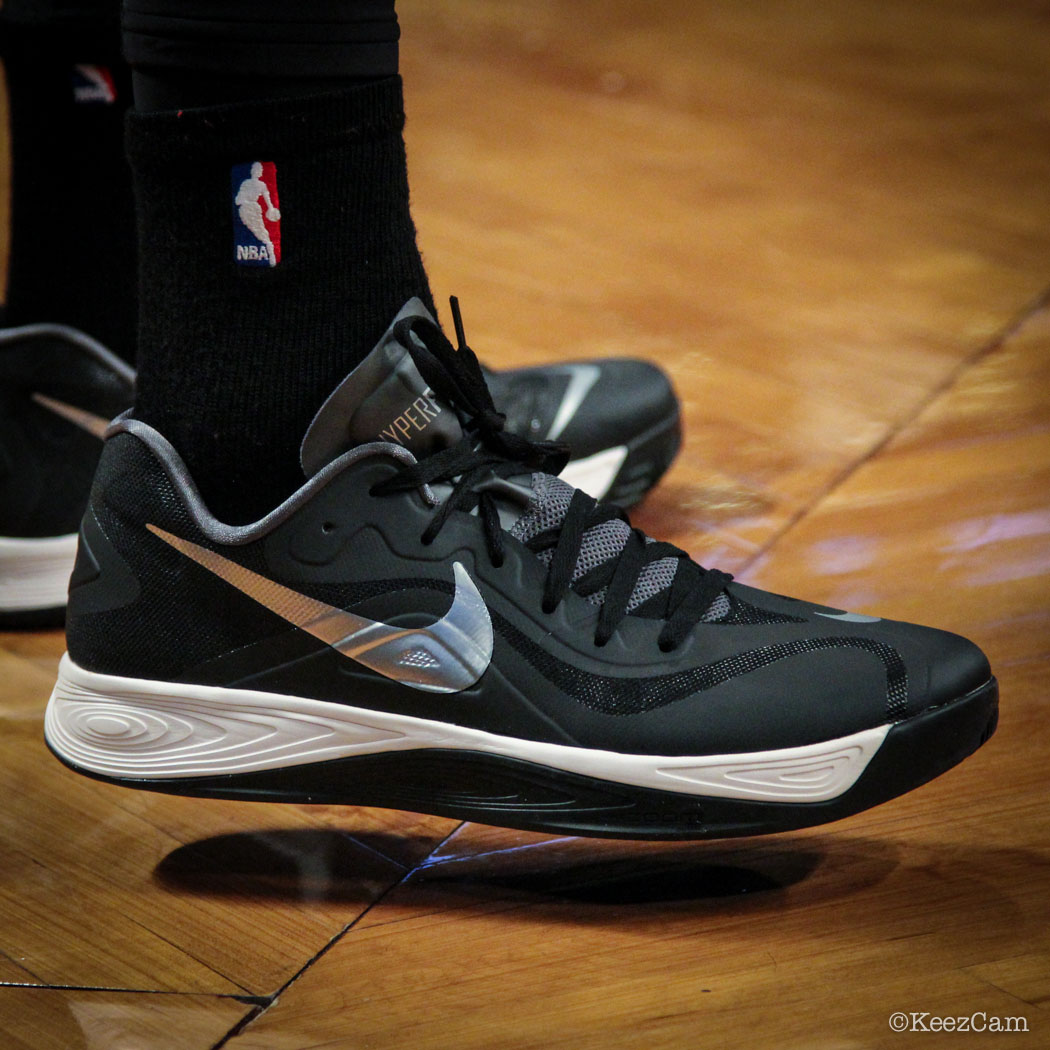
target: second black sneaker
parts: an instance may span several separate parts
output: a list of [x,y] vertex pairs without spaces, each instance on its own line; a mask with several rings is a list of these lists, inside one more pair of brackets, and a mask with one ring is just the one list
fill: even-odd
[[0,628],[57,626],[61,624],[80,522],[108,422],[131,403],[135,375],[128,365],[85,333],[64,325],[38,324],[0,330]]
[[72,769],[122,785],[189,795],[393,807],[540,831],[655,838],[694,838],[772,832],[832,821],[909,791],[959,762],[992,734],[997,712],[997,686],[981,650],[957,635],[797,601],[752,589],[631,528],[622,510],[595,500],[555,477],[567,458],[562,447],[508,433],[469,347],[454,348],[416,302],[407,305],[375,350],[329,397],[302,440],[303,487],[257,523],[230,527],[209,513],[176,451],[158,432],[130,417],[117,422],[106,442],[84,521],[69,603],[68,647],[46,715],[47,744]]

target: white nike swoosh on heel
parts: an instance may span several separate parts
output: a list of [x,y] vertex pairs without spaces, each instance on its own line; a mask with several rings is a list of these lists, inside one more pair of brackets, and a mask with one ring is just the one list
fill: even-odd
[[561,367],[561,371],[569,375],[569,382],[550,428],[546,436],[546,440],[555,441],[567,426],[600,376],[600,370],[596,365],[586,364],[567,364]]

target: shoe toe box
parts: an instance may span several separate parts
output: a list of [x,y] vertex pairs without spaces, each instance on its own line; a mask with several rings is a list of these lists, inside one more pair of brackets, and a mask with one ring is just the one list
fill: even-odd
[[961,636],[945,631],[926,629],[924,641],[927,675],[925,694],[916,697],[913,706],[920,709],[928,709],[943,706],[961,698],[988,683],[992,676],[990,664],[985,654],[976,644]]
[[644,361],[632,359],[607,359],[588,363],[598,367],[598,377],[557,437],[572,447],[576,456],[591,454],[610,444],[629,441],[654,428],[671,423],[678,415],[678,403],[670,378],[656,366]]

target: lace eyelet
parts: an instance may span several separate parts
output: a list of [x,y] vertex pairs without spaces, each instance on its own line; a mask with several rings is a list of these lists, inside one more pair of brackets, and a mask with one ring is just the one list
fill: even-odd
[[323,534],[328,534],[335,530],[336,526],[334,522],[328,521],[324,521],[321,526],[321,530]]
[[506,558],[500,558],[498,561],[494,560],[491,563],[494,568],[498,569],[502,568],[505,563]]
[[658,643],[658,647],[661,652],[667,654],[674,652],[678,646],[669,644],[661,640]]
[[433,537],[429,537],[425,534],[420,536],[420,543],[424,546],[430,546],[434,541]]
[[558,607],[558,603],[549,604],[545,599],[541,604],[541,609],[544,614],[549,615],[554,613]]
[[593,640],[594,646],[598,648],[604,648],[608,643],[610,639],[606,639],[602,640],[596,636]]

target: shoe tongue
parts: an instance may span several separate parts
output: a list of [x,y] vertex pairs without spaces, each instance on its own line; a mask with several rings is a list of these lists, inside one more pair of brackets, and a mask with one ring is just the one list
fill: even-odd
[[333,391],[311,422],[301,445],[300,459],[305,475],[310,478],[343,453],[360,444],[381,441],[396,443],[408,449],[419,459],[458,441],[463,436],[459,418],[450,405],[436,397],[418,371],[408,349],[394,335],[395,325],[404,318],[433,318],[419,298],[412,298],[401,310],[374,349]]

